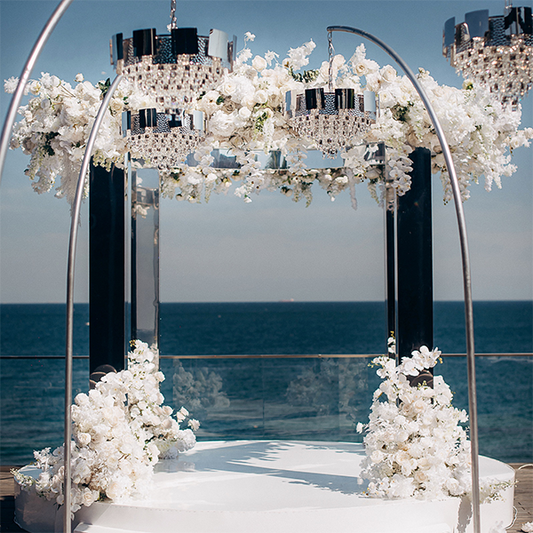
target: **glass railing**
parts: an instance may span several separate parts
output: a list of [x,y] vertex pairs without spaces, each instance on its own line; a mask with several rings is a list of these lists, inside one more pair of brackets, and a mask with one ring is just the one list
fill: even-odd
[[[379,379],[369,363],[373,355],[325,355],[161,356],[160,366],[167,379],[160,385],[167,404],[178,410],[183,405],[202,423],[197,435],[199,440],[272,439],[321,440],[361,442],[362,436],[355,431],[356,424],[367,420],[373,391],[379,386]],[[64,366],[63,356],[50,357],[10,356],[2,355],[1,360],[1,446],[0,455],[2,464],[15,465],[31,462],[33,450],[61,445],[63,432]],[[478,354],[476,366],[477,371],[480,450],[482,454],[507,462],[533,462],[533,354]],[[466,378],[466,361],[463,354],[443,357],[443,363],[436,367],[436,373],[442,374],[454,393],[454,406],[468,409],[468,396]],[[88,390],[89,357],[79,356],[74,358],[73,395]]]

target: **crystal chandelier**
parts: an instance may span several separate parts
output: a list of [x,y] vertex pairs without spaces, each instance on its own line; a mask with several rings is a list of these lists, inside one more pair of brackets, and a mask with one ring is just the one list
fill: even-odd
[[204,137],[204,122],[203,113],[192,110],[196,98],[209,90],[221,80],[225,73],[232,69],[236,45],[236,37],[230,41],[226,33],[215,29],[211,30],[209,36],[199,36],[196,28],[178,28],[175,15],[176,0],[171,0],[170,34],[157,35],[155,29],[134,30],[132,38],[124,39],[121,33],[114,35],[111,40],[111,60],[117,72],[130,80],[136,89],[155,100],[155,107],[140,110],[136,113],[126,112],[123,118],[123,132],[132,153],[142,158],[151,166],[166,171],[184,161],[188,154],[193,152]]
[[354,88],[333,88],[333,56],[332,33],[328,31],[329,51],[329,82],[327,91],[322,88],[306,89],[304,93],[293,91],[286,93],[285,110],[286,116],[289,123],[299,136],[308,138],[314,141],[324,157],[335,158],[338,152],[361,142],[362,136],[376,120],[376,99],[374,93],[367,91],[363,94],[357,94]]
[[489,17],[489,10],[480,10],[465,14],[465,22],[455,25],[455,18],[451,18],[445,23],[443,35],[443,54],[463,77],[485,86],[493,93],[497,94],[503,103],[509,102],[514,106],[532,88],[533,76],[533,40],[532,7],[512,7],[509,2],[505,7],[504,16]]

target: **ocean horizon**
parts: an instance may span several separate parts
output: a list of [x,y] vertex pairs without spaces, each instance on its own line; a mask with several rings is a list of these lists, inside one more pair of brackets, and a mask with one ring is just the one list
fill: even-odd
[[[160,342],[161,368],[166,377],[161,387],[166,403],[176,409],[185,406],[202,423],[198,439],[285,439],[360,442],[361,436],[355,432],[356,422],[366,422],[373,392],[380,384],[368,358],[317,357],[316,354],[383,354],[386,350],[385,302],[291,302],[271,302],[161,303]],[[1,443],[0,461],[11,466],[31,462],[33,450],[61,444],[63,429],[64,390],[64,360],[49,357],[64,355],[65,331],[65,304],[0,304]],[[477,353],[494,353],[491,357],[476,357],[480,450],[482,454],[507,462],[533,462],[533,356],[505,356],[497,354],[531,354],[533,350],[533,301],[476,301],[473,306]],[[466,351],[463,301],[436,301],[434,307],[434,345],[445,354],[460,354]],[[444,357],[434,372],[443,375],[454,393],[454,406],[468,410],[466,357]],[[74,355],[85,356],[89,350],[88,304],[75,304],[74,323]],[[87,358],[74,360],[73,394],[88,391],[89,362]],[[194,359],[195,355],[228,357]]]

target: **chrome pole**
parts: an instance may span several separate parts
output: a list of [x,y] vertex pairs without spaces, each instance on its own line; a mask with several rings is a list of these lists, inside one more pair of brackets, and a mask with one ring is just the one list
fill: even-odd
[[472,484],[472,500],[474,533],[480,533],[480,511],[478,441],[477,402],[475,368],[473,309],[469,252],[465,219],[458,180],[448,143],[437,116],[423,88],[409,67],[397,53],[385,43],[371,34],[362,30],[350,27],[340,26],[331,26],[327,28],[327,32],[339,31],[356,34],[369,40],[377,45],[390,55],[400,66],[413,84],[426,108],[437,134],[447,166],[453,193],[459,232],[462,261],[467,351],[467,361],[469,396]]
[[71,429],[72,419],[71,415],[72,393],[73,328],[74,282],[75,261],[79,220],[85,180],[88,172],[91,157],[98,132],[112,97],[122,79],[122,75],[118,75],[108,90],[100,107],[87,142],[87,145],[81,167],[74,200],[72,207],[67,272],[67,300],[66,333],[65,382],[64,446],[64,533],[71,533],[71,528]]
[[0,184],[1,182],[5,160],[9,146],[13,125],[15,121],[17,112],[23,96],[26,85],[37,60],[44,46],[55,27],[73,0],[62,0],[55,10],[43,29],[34,46],[23,69],[16,89],[13,95],[6,117],[0,139]]

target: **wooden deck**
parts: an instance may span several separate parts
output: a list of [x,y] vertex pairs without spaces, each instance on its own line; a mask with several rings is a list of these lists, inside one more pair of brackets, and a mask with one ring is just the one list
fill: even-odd
[[[515,488],[515,495],[514,504],[516,511],[516,518],[514,523],[507,531],[510,533],[520,533],[523,524],[527,522],[533,522],[533,464],[511,463],[516,472],[517,485]],[[9,473],[12,467],[4,466],[0,466],[0,531],[3,533],[16,533],[24,531],[15,524],[13,520],[14,510],[14,483],[13,476]]]
[[519,533],[523,524],[527,522],[533,522],[533,464],[528,464],[510,463],[516,472],[517,485],[515,487],[514,506],[516,510],[516,518],[512,527],[508,529],[509,533]]

